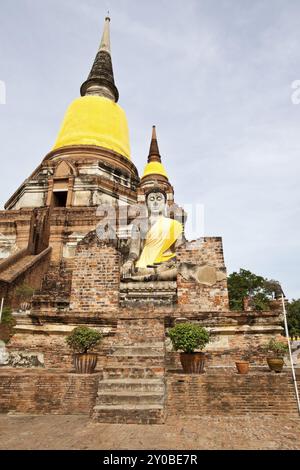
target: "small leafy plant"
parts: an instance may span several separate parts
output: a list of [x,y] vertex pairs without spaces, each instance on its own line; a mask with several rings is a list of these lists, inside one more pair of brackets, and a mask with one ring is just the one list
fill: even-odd
[[279,357],[283,357],[288,351],[288,346],[286,343],[279,341],[274,338],[272,338],[267,344],[266,346],[265,344],[264,350],[267,352],[273,353],[274,356]]
[[210,339],[209,332],[204,328],[198,325],[191,323],[179,323],[169,330],[169,335],[171,339],[173,346],[176,351],[181,350],[186,353],[193,353],[196,349],[201,350],[209,343]]
[[34,289],[31,287],[25,284],[21,285],[22,286],[17,287],[15,292],[17,297],[19,301],[29,301],[32,297],[34,293]]
[[12,311],[10,307],[4,307],[2,314],[0,326],[0,340],[2,340],[6,343],[10,342],[10,338],[14,335],[14,327],[16,323],[16,321],[12,314]]
[[100,343],[103,337],[102,333],[85,326],[81,326],[75,328],[66,338],[66,342],[73,351],[79,353],[87,353],[91,349]]

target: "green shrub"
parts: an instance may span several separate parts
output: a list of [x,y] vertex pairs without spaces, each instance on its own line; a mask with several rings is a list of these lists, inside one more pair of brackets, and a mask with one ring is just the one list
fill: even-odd
[[31,287],[25,284],[22,285],[16,288],[15,293],[19,301],[26,301],[30,300],[34,293],[34,289]]
[[10,307],[4,307],[2,313],[1,322],[3,325],[12,326],[16,323],[14,318],[12,315],[12,311]]
[[10,307],[5,307],[2,312],[2,314],[0,326],[0,340],[4,341],[5,343],[9,342],[14,333],[14,327],[16,323],[16,321],[11,312],[12,312]]
[[277,356],[284,356],[288,351],[288,346],[286,343],[279,341],[274,338],[273,338],[264,346],[264,350],[267,352],[270,352]]
[[79,353],[87,353],[91,349],[101,342],[103,336],[102,333],[85,326],[81,326],[76,328],[67,336],[66,341],[70,348]]
[[204,328],[198,325],[191,323],[179,323],[169,330],[169,336],[171,339],[173,346],[176,351],[181,350],[186,353],[191,353],[198,349],[202,350],[210,340],[209,332]]

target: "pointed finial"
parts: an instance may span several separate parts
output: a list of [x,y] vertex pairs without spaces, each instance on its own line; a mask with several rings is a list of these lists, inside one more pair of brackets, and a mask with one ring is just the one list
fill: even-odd
[[117,102],[119,97],[119,93],[115,84],[112,64],[110,42],[110,18],[108,15],[105,19],[103,33],[99,49],[90,73],[87,80],[83,84],[81,87],[81,96],[90,95],[94,95],[103,96]]
[[160,156],[158,144],[157,139],[156,131],[156,127],[154,124],[152,127],[152,135],[150,147],[149,152],[148,161],[149,163],[154,161],[161,162],[161,158]]
[[110,41],[110,18],[107,16],[105,19],[103,33],[99,49],[99,51],[105,51],[110,54],[111,54]]

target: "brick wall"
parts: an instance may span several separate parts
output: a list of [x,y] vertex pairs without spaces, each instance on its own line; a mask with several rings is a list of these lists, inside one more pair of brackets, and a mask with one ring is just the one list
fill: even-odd
[[[46,369],[57,369],[70,371],[74,370],[73,361],[73,353],[65,341],[66,335],[61,332],[43,333],[35,332],[17,331],[12,337],[7,345],[8,352],[20,352],[29,353],[33,355],[43,355],[44,365]],[[96,371],[101,371],[105,363],[107,352],[114,340],[114,336],[105,336],[100,344],[93,349],[93,352],[97,352],[98,356]],[[103,330],[99,325],[81,323],[96,329]],[[106,331],[111,327],[105,327]],[[56,326],[54,328],[58,329]]]
[[239,375],[233,370],[220,369],[209,369],[205,374],[198,375],[176,374],[169,374],[167,380],[167,409],[168,415],[184,416],[217,415],[243,415],[251,413],[256,413],[280,415],[297,415],[297,406],[290,372],[283,372],[278,374],[267,371],[250,370],[248,375]]
[[83,375],[60,373],[51,373],[43,370],[39,371],[11,370],[8,369],[0,371],[0,412],[5,413],[11,411],[26,413],[43,414],[89,414],[94,405],[98,388],[99,374]]
[[[178,312],[181,314],[180,321],[190,321],[210,330],[211,342],[205,347],[207,366],[232,366],[236,360],[246,360],[253,364],[266,364],[266,354],[263,348],[272,336],[280,339],[283,329],[281,323],[281,319],[277,311],[261,312],[233,312],[203,312],[195,315],[192,311],[190,315],[186,312]],[[179,353],[174,353],[169,338],[167,340],[167,353],[166,358],[168,369],[177,369],[181,367],[179,357]],[[166,331],[175,324],[175,319],[169,318],[166,321]]]
[[[175,373],[167,375],[167,415],[181,417],[207,415],[215,416],[222,415],[242,415],[254,413],[297,416],[297,408],[292,380],[289,372],[284,372],[277,374],[267,371],[251,370],[248,375],[240,375],[232,370],[220,369],[209,369],[205,374],[193,375]],[[10,411],[39,414],[89,414],[95,404],[100,374],[82,375],[59,372],[54,373],[44,370],[36,370],[1,369],[0,374],[0,412],[5,413]]]
[[[180,275],[177,276],[178,305],[193,307],[195,311],[225,311],[229,309],[228,293],[227,288],[227,280],[217,282],[214,286],[205,286],[193,281],[187,281]],[[206,237],[195,241],[188,242],[178,248],[177,253],[177,257],[180,262],[184,262],[196,264],[207,264],[225,272],[222,241],[221,237]]]
[[71,299],[71,310],[78,310],[82,312],[101,311],[112,310],[118,308],[119,302],[120,266],[120,255],[115,248],[107,243],[98,241],[95,232],[91,232],[78,244],[74,261],[74,267],[72,280]]

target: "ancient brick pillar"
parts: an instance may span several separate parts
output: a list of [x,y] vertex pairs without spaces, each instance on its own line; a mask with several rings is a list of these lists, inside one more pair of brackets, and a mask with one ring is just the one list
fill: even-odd
[[[202,285],[194,281],[186,280],[179,274],[177,278],[178,305],[184,307],[193,308],[195,312],[204,311],[228,311],[229,307],[227,285],[227,280],[218,281],[215,285],[211,286]],[[222,239],[219,237],[206,237],[195,241],[187,242],[180,246],[177,251],[177,259],[181,262],[190,263],[198,265],[206,264],[226,272],[223,254]]]
[[71,300],[70,309],[84,313],[100,313],[104,311],[110,311],[118,308],[119,302],[120,266],[120,254],[111,243],[98,240],[95,232],[90,232],[77,246],[74,262],[74,267],[72,279]]

